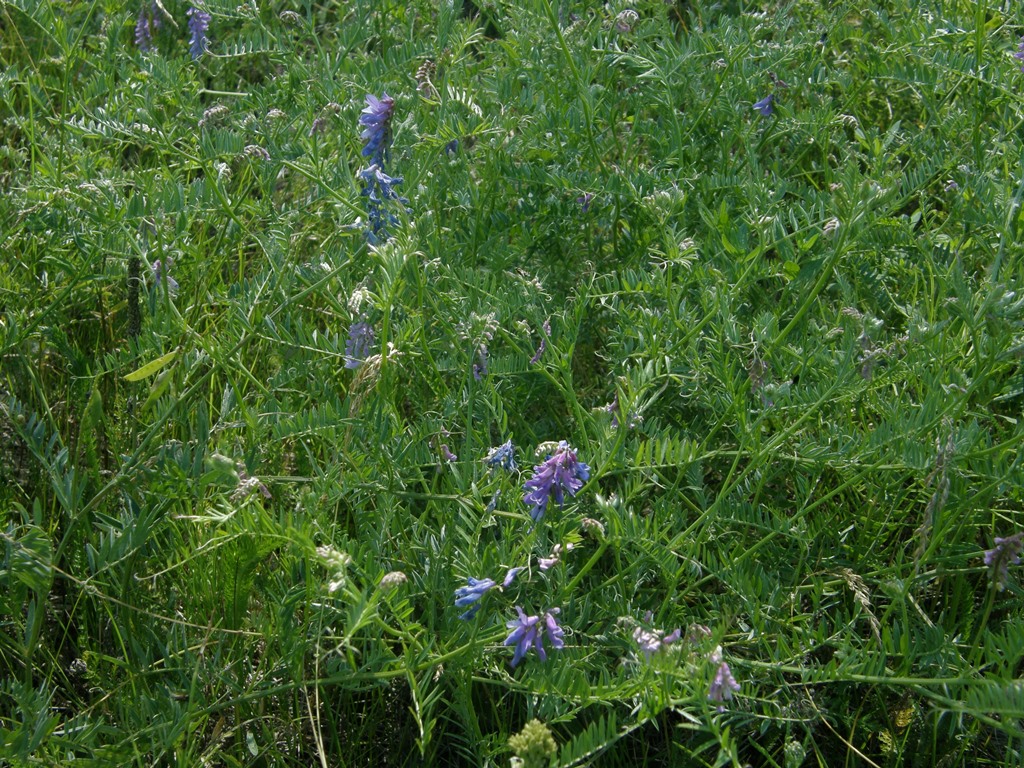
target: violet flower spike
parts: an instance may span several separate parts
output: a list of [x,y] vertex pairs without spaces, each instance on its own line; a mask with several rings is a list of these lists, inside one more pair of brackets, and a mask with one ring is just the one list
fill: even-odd
[[503,590],[509,588],[518,574],[524,568],[520,566],[508,569],[501,586]]
[[373,329],[364,319],[351,325],[349,331],[349,338],[346,342],[345,359],[345,368],[353,369],[359,367],[368,356],[375,339]]
[[709,688],[708,699],[720,703],[733,698],[733,693],[740,690],[740,686],[733,677],[729,664],[722,660],[717,668],[715,676]]
[[1009,566],[1019,564],[1024,547],[1024,530],[1005,538],[998,537],[994,539],[995,547],[984,552],[984,562],[991,570],[991,575],[998,591],[1003,590],[1009,578]]
[[1019,43],[1018,50],[1013,54],[1013,58],[1021,62],[1021,72],[1024,72],[1024,37],[1022,37]]
[[193,6],[188,9],[186,14],[189,18],[188,25],[190,33],[190,52],[193,60],[199,59],[208,49],[208,40],[207,33],[211,18],[210,14]]
[[515,460],[515,449],[512,443],[511,438],[501,445],[490,449],[483,461],[493,471],[500,467],[506,471],[512,472],[517,470],[518,466]]
[[753,109],[757,110],[763,117],[770,117],[773,113],[774,94],[770,94],[759,101],[753,104]]
[[145,52],[152,50],[152,26],[148,10],[145,6],[140,11],[136,22],[134,37],[134,41],[140,51]]
[[545,661],[547,657],[542,641],[546,632],[550,646],[556,649],[564,649],[564,632],[555,619],[560,609],[554,608],[544,614],[542,622],[542,616],[527,616],[520,606],[515,606],[519,618],[506,623],[507,627],[512,630],[504,642],[504,646],[515,645],[515,651],[510,665],[514,668],[525,656],[529,649],[533,647],[541,661]]
[[561,506],[564,502],[565,492],[574,497],[590,477],[590,468],[584,463],[579,461],[575,450],[565,441],[561,441],[552,455],[548,456],[544,463],[534,466],[534,476],[525,483],[524,487],[527,492],[524,496],[524,503],[532,507],[530,515],[534,521],[538,521],[544,516],[549,501],[552,497]]
[[363,156],[370,157],[373,164],[383,165],[387,159],[392,136],[391,122],[394,114],[394,99],[384,92],[379,100],[374,94],[367,94],[366,99],[367,106],[362,110],[358,123],[365,128],[360,136],[366,143],[362,151]]
[[467,579],[468,585],[455,590],[455,606],[461,608],[470,608],[458,617],[467,621],[473,618],[480,609],[480,601],[484,594],[497,585],[492,579],[475,579],[469,576]]

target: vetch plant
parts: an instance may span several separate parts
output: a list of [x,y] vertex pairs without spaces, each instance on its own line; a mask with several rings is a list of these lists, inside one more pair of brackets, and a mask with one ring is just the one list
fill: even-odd
[[565,441],[561,441],[542,463],[534,467],[534,475],[525,484],[524,503],[531,507],[530,516],[535,521],[539,521],[545,514],[549,501],[553,498],[558,505],[563,505],[565,494],[574,497],[590,477],[590,467],[578,459],[576,451]]

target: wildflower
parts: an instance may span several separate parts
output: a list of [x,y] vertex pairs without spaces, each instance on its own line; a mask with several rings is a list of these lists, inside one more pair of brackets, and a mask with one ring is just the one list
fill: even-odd
[[371,227],[367,235],[372,245],[389,237],[386,228],[389,224],[397,224],[398,220],[396,216],[384,208],[386,202],[396,201],[404,205],[408,205],[408,199],[400,196],[393,188],[405,180],[401,177],[393,177],[386,175],[378,164],[373,164],[368,167],[360,170],[357,174],[364,184],[363,195],[369,199],[368,214]]
[[588,213],[590,204],[594,197],[594,194],[587,192],[576,198],[576,202],[580,204],[583,213]]
[[176,295],[179,289],[179,285],[177,281],[168,274],[170,269],[173,264],[173,259],[168,258],[165,265],[159,260],[154,261],[151,268],[155,285],[159,287],[165,277],[167,290],[172,297]]
[[211,18],[210,14],[193,6],[188,9],[186,14],[189,18],[188,25],[190,33],[190,52],[193,60],[197,60],[208,48],[208,42],[207,33]]
[[959,185],[955,180],[949,179],[944,187],[944,192],[954,192],[959,190]]
[[149,52],[152,48],[152,27],[150,17],[145,6],[139,12],[135,29],[134,41],[141,52]]
[[467,576],[468,585],[455,590],[455,606],[461,608],[470,608],[458,618],[468,621],[473,618],[480,609],[480,599],[491,589],[497,586],[496,582],[491,579],[476,579]]
[[526,724],[521,732],[510,737],[508,743],[523,768],[538,768],[549,765],[552,757],[557,753],[557,745],[549,728],[536,718]]
[[554,617],[561,611],[557,608],[553,608],[542,616],[527,616],[520,607],[516,606],[518,618],[506,623],[507,627],[512,630],[504,642],[504,646],[515,645],[515,652],[511,664],[513,668],[523,659],[530,647],[534,647],[541,661],[545,661],[547,657],[542,641],[546,632],[550,645],[555,649],[564,649],[564,633]]
[[454,156],[458,151],[460,144],[459,139],[453,139],[444,146],[443,150],[446,155],[450,158]]
[[281,110],[277,108],[271,108],[267,113],[266,118],[269,120],[275,120],[287,117],[286,116],[286,113]]
[[232,494],[232,500],[237,502],[245,499],[257,491],[267,500],[272,499],[272,494],[264,483],[257,477],[249,476],[243,465],[239,465],[237,469],[237,473],[239,480],[236,490]]
[[245,146],[244,152],[247,156],[265,161],[269,161],[271,158],[269,152],[265,148],[258,145],[253,144]]
[[534,467],[534,476],[525,483],[526,494],[523,502],[533,507],[530,514],[534,521],[539,521],[545,513],[548,502],[551,497],[561,506],[564,501],[564,495],[567,491],[573,497],[590,477],[590,468],[585,463],[578,461],[576,452],[567,442],[561,441],[553,453],[542,463]]
[[585,533],[593,535],[599,538],[603,537],[605,534],[605,528],[601,522],[592,518],[583,518],[580,525]]
[[773,106],[774,98],[773,94],[770,94],[765,97],[753,105],[753,109],[758,110],[763,117],[770,117],[773,112]]
[[456,462],[458,458],[449,448],[448,444],[441,444],[440,449],[442,456],[446,462]]
[[488,350],[486,345],[481,345],[477,352],[477,362],[474,363],[472,369],[473,376],[476,381],[481,381],[488,372]]
[[545,321],[542,327],[544,335],[539,346],[534,355],[529,362],[532,365],[538,362],[546,349],[547,339],[551,334],[550,320],[545,320]]
[[998,537],[994,538],[995,546],[991,549],[984,552],[984,564],[990,567],[993,579],[998,590],[1004,589],[1009,576],[1009,565],[1014,564],[1019,564],[1024,545],[1024,530],[1011,536],[1003,538]]
[[1013,58],[1014,58],[1021,62],[1021,71],[1024,72],[1024,37],[1022,37],[1019,43],[1018,50],[1013,54]]
[[649,660],[653,654],[661,650],[665,647],[678,641],[681,636],[681,629],[678,628],[667,635],[661,630],[648,630],[638,627],[634,630],[633,637],[638,644],[640,649]]
[[509,569],[501,585],[503,589],[509,588],[520,571],[523,570],[523,567],[515,567]]
[[[563,549],[562,544],[556,544],[553,549],[549,557],[545,558],[538,558],[538,565],[543,572],[548,570],[559,562]],[[574,546],[571,542],[565,546],[564,551],[570,551]]]
[[727,700],[731,700],[733,696],[733,692],[740,690],[740,686],[733,677],[731,670],[727,662],[721,661],[718,666],[716,673],[709,689],[708,699],[720,703]]
[[510,472],[515,471],[519,468],[514,457],[515,448],[512,443],[511,438],[501,445],[490,449],[484,460],[485,463],[493,470],[499,467]]
[[400,571],[393,571],[384,575],[379,582],[379,588],[385,592],[391,591],[407,581],[407,577],[405,573]]
[[832,217],[823,224],[822,231],[823,235],[829,238],[833,237],[840,227],[840,222],[838,218]]
[[361,137],[366,143],[362,151],[363,156],[370,157],[373,164],[383,165],[387,158],[391,140],[391,122],[394,111],[394,101],[385,91],[380,99],[370,93],[366,97],[367,106],[362,110],[358,123],[364,127]]
[[631,9],[627,9],[616,15],[615,27],[618,32],[622,34],[627,34],[631,31],[633,26],[639,19],[639,14],[635,11]]
[[346,342],[345,359],[345,367],[351,369],[358,368],[367,357],[375,340],[373,329],[364,319],[350,325],[349,338]]

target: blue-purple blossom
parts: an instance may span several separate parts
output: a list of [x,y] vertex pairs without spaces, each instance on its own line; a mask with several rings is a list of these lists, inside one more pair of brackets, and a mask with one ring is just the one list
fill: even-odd
[[1024,37],[1022,37],[1019,43],[1018,50],[1013,54],[1013,58],[1014,58],[1021,62],[1021,71],[1024,72]]
[[523,567],[515,567],[509,569],[501,585],[504,590],[510,587],[516,577]]
[[649,630],[637,627],[633,633],[633,637],[642,651],[648,659],[655,653],[661,650],[665,647],[678,641],[681,636],[681,628],[678,628],[666,636],[662,630]]
[[720,703],[733,698],[733,693],[740,690],[740,686],[733,677],[730,667],[725,661],[721,661],[716,671],[715,675],[709,688],[708,699]]
[[998,590],[1004,589],[1009,577],[1009,566],[1013,564],[1019,564],[1024,545],[1024,530],[1005,538],[998,537],[994,539],[995,547],[984,552],[984,562],[991,570],[993,580]]
[[576,198],[576,202],[580,204],[581,206],[582,213],[587,213],[589,210],[590,204],[594,197],[593,193],[586,192]]
[[386,204],[394,200],[404,206],[408,204],[408,199],[399,195],[394,187],[403,183],[404,179],[397,176],[393,177],[386,174],[377,163],[368,167],[360,170],[357,175],[364,182],[363,195],[369,199],[368,212],[370,227],[367,236],[372,245],[388,240],[387,226],[398,223],[397,216],[386,208]]
[[190,33],[190,52],[193,60],[197,60],[208,48],[208,40],[207,33],[211,18],[210,14],[193,6],[188,9],[186,14],[189,18],[188,25]]
[[770,117],[773,112],[773,106],[774,98],[773,94],[768,94],[768,95],[753,105],[753,109],[757,110],[764,117]]
[[159,260],[154,261],[151,268],[155,285],[159,287],[166,278],[167,290],[171,296],[175,296],[179,289],[179,284],[169,273],[170,269],[173,265],[173,259],[168,258],[165,265]]
[[552,497],[558,505],[563,505],[565,492],[574,497],[590,476],[590,468],[584,463],[579,461],[575,450],[565,441],[560,441],[553,454],[549,455],[544,462],[534,467],[534,475],[525,484],[526,493],[523,502],[532,507],[530,514],[534,521],[539,521],[545,513],[549,501]]
[[370,157],[373,164],[383,166],[388,156],[392,136],[391,123],[394,112],[394,101],[385,91],[379,99],[374,94],[367,94],[366,99],[367,106],[362,110],[358,123],[365,128],[360,136],[366,143],[362,151],[363,156]]
[[477,360],[472,367],[472,372],[475,380],[480,381],[488,374],[488,351],[487,346],[482,344],[477,351]]
[[148,9],[144,6],[140,11],[137,20],[134,36],[134,41],[141,52],[149,52],[152,48],[152,26]]
[[467,621],[473,618],[480,609],[480,600],[489,590],[497,586],[496,582],[492,579],[476,579],[472,577],[467,578],[468,585],[455,590],[455,606],[461,608],[470,608],[458,617]]
[[517,605],[518,618],[505,624],[511,631],[503,644],[506,646],[515,645],[515,651],[511,664],[513,668],[522,660],[532,645],[542,662],[547,658],[543,642],[545,633],[552,648],[564,649],[564,633],[555,618],[561,609],[553,608],[540,616],[529,616]]
[[457,455],[452,452],[447,444],[441,444],[440,449],[443,459],[447,462],[456,462],[458,459]]
[[[469,608],[459,618],[467,621],[472,619],[477,613],[481,606],[480,600],[488,592],[499,585],[491,578],[481,579],[476,579],[472,577],[467,577],[467,586],[455,589],[455,606],[461,608]],[[511,586],[522,567],[515,567],[508,570],[501,584],[501,589],[505,589]]]
[[455,155],[459,149],[460,143],[458,139],[453,139],[444,146],[443,151],[449,158]]
[[484,461],[492,470],[500,468],[510,472],[518,470],[518,466],[515,460],[515,449],[512,443],[511,438],[501,445],[490,449]]
[[375,336],[372,327],[364,319],[350,325],[349,336],[346,342],[345,357],[345,367],[351,369],[358,368],[368,356],[375,340]]

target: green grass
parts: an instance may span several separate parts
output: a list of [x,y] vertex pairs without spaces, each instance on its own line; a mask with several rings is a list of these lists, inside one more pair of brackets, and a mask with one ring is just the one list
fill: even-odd
[[[982,559],[996,539],[1024,530],[1024,295],[1023,72],[1015,54],[1024,26],[1017,8],[961,2],[900,3],[478,2],[210,3],[209,54],[189,57],[186,3],[165,2],[151,52],[133,44],[139,3],[0,0],[0,574],[0,765],[503,766],[514,756],[508,740],[536,718],[552,732],[556,766],[850,766],[1024,764],[1024,607],[1020,569],[1011,565],[1004,589]],[[396,99],[388,172],[404,177],[387,241],[368,245],[359,118],[367,93]],[[540,444],[565,439],[592,470],[584,489],[535,524],[521,498]],[[557,606],[566,646],[513,667],[505,639],[517,605],[535,615]],[[470,577],[500,580],[510,566],[528,566],[508,589],[489,591],[476,618],[463,622],[453,594]],[[349,326],[363,317],[375,330],[371,357],[346,368]],[[708,698],[721,649],[741,689],[720,707]],[[682,640],[647,658],[633,639],[635,629],[681,630]],[[511,438],[520,469],[490,472],[482,458]],[[775,113],[765,118],[751,107],[771,92]],[[158,259],[179,289],[153,277]],[[561,544],[560,563],[538,567]]]

